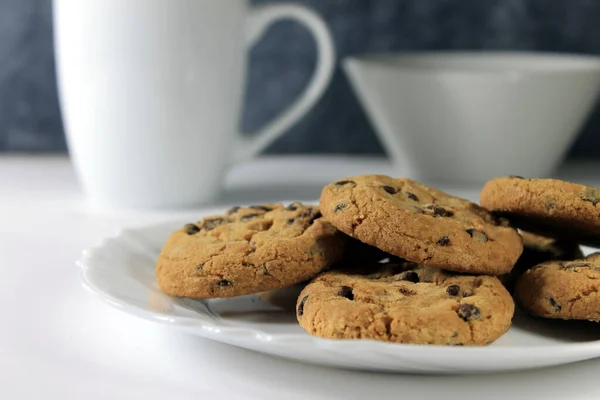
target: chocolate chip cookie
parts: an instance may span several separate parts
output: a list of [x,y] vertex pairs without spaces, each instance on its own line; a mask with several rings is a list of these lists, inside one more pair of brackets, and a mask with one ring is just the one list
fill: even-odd
[[481,205],[507,218],[517,227],[546,236],[553,237],[594,246],[600,246],[600,189],[588,186],[552,179],[527,179],[513,176],[497,178],[486,183],[481,193]]
[[321,195],[320,204],[323,215],[341,231],[366,243],[377,247],[387,252],[411,261],[459,272],[498,275],[509,272],[522,252],[522,241],[516,230],[508,226],[508,221],[494,217],[485,209],[464,199],[458,198],[408,179],[395,179],[379,175],[367,175],[344,179],[326,186]]
[[509,329],[514,311],[514,304],[511,296],[496,277],[452,274],[433,267],[426,267],[412,263],[405,262],[325,272],[313,280],[300,294],[296,308],[297,318],[301,326],[312,335],[333,339],[371,339],[399,343],[453,345],[484,345],[493,342]]
[[515,299],[521,308],[532,315],[546,318],[600,321],[600,253],[596,253],[582,259],[568,262],[560,262],[554,261],[541,264],[525,272],[518,281],[515,290]]
[[189,223],[171,235],[161,252],[157,265],[157,278],[161,289],[169,295],[194,298],[212,298],[229,297],[266,291],[306,281],[339,260],[343,252],[344,237],[340,232],[322,218],[318,208],[297,203],[286,206],[269,204],[246,207],[235,207],[226,214],[207,218],[198,223]]
[[516,264],[510,272],[501,276],[500,279],[509,292],[513,292],[517,280],[527,270],[539,264],[550,261],[557,260],[572,260],[582,258],[583,254],[578,244],[572,242],[556,240],[527,232],[521,232],[520,234],[523,240],[523,252]]

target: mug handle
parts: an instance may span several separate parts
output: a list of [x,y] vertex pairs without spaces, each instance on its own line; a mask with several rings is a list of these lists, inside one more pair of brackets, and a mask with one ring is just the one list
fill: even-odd
[[317,63],[311,79],[302,93],[298,96],[296,100],[263,128],[249,137],[239,135],[234,152],[234,162],[242,161],[254,157],[306,114],[319,99],[329,84],[334,71],[335,63],[335,54],[333,40],[328,27],[321,17],[307,7],[290,3],[285,3],[253,7],[248,17],[247,24],[247,47],[253,46],[263,35],[269,26],[282,19],[293,19],[306,26],[315,38],[317,50]]

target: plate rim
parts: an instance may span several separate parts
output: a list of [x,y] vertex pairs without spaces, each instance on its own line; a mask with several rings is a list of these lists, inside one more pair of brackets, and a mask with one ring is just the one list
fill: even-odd
[[139,318],[196,334],[214,340],[227,343],[220,333],[224,331],[235,333],[238,338],[257,340],[264,342],[275,342],[282,343],[301,340],[305,342],[313,342],[316,347],[332,347],[343,348],[361,346],[384,351],[392,348],[406,352],[421,352],[425,350],[442,354],[453,354],[457,353],[470,356],[491,356],[498,357],[504,355],[511,354],[510,358],[516,358],[514,352],[531,357],[531,352],[544,354],[551,351],[554,355],[558,352],[571,352],[586,355],[579,361],[600,357],[600,339],[575,343],[547,344],[524,346],[507,345],[495,346],[458,346],[395,343],[366,339],[357,340],[345,339],[327,339],[313,336],[307,333],[299,333],[273,334],[250,327],[221,326],[203,318],[193,318],[186,316],[164,316],[117,298],[96,285],[89,277],[89,272],[94,268],[89,264],[91,260],[111,242],[117,241],[131,233],[153,230],[157,230],[180,224],[180,220],[172,220],[131,228],[120,229],[116,234],[104,238],[96,245],[82,251],[75,263],[79,270],[79,279],[83,287],[95,297],[114,308]]

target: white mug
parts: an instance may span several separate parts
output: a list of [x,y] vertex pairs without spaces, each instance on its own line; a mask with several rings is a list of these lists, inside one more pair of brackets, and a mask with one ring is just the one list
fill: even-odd
[[[55,47],[60,100],[70,153],[84,188],[94,202],[111,207],[184,207],[211,201],[218,195],[224,172],[233,163],[253,157],[307,113],[328,86],[335,64],[333,41],[325,23],[314,12],[300,5],[286,3],[252,7],[243,0],[54,0]],[[308,86],[291,105],[259,132],[249,137],[240,136],[238,130],[246,71],[246,53],[272,23],[284,19],[293,19],[303,24],[312,32],[317,44],[317,65]]]
[[434,52],[432,53],[394,54],[345,59],[343,65],[385,148],[402,175],[408,175],[421,180],[478,183],[503,175],[519,175],[529,177],[545,177],[551,175],[562,160],[593,107],[600,91],[600,57],[527,52]]

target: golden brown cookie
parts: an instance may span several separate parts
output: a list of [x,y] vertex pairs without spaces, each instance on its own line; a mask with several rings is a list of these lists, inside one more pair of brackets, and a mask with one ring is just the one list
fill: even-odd
[[313,277],[341,258],[345,239],[341,233],[322,218],[317,207],[294,203],[286,207],[282,205],[263,205],[244,208],[235,207],[226,214],[207,218],[196,224],[188,224],[171,235],[161,252],[157,265],[157,279],[162,290],[167,294],[180,297],[203,298],[229,297],[266,291],[302,282]]
[[556,319],[600,321],[600,253],[596,253],[579,260],[564,262],[553,261],[541,264],[525,272],[518,281],[515,290],[515,298],[520,307],[527,312],[535,316]]
[[296,310],[299,323],[309,334],[332,339],[372,339],[399,343],[453,345],[484,345],[493,342],[509,329],[514,311],[514,304],[511,296],[496,277],[452,274],[435,268],[405,262],[398,264],[370,266],[361,269],[334,270],[321,274],[308,285],[299,296]]
[[486,183],[481,193],[481,205],[507,218],[516,226],[522,229],[543,235],[594,246],[600,245],[600,197],[599,190],[593,187],[552,179],[526,179],[515,176],[496,178]]
[[501,281],[510,292],[514,292],[514,287],[519,277],[527,270],[539,264],[550,261],[557,260],[572,260],[582,258],[583,254],[578,244],[545,237],[527,232],[521,232],[520,234],[523,240],[523,252],[512,270],[508,273],[499,277]]
[[320,202],[322,214],[335,226],[343,232],[366,243],[377,247],[387,252],[411,261],[459,272],[498,275],[509,272],[522,252],[522,241],[516,230],[508,226],[507,221],[494,218],[488,211],[466,200],[458,198],[408,179],[395,179],[379,175],[368,175],[349,178],[327,185],[322,192]]

